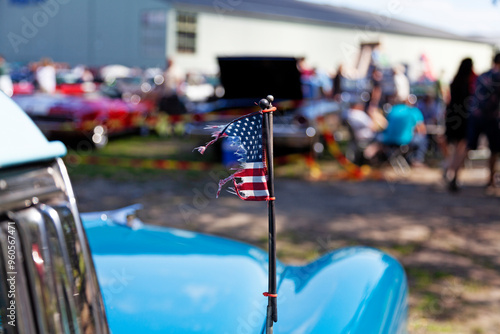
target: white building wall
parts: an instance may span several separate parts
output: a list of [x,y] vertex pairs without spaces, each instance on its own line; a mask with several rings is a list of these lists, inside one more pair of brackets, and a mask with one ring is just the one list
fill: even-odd
[[419,56],[424,53],[430,60],[431,68],[436,76],[441,76],[446,81],[451,81],[457,70],[462,59],[469,56],[474,62],[474,70],[479,74],[487,70],[491,67],[493,55],[493,47],[484,43],[478,43],[440,39],[390,34],[386,34],[382,39],[382,43],[383,47],[382,51],[388,55],[390,61],[395,63],[400,62],[412,64],[414,65],[410,73],[414,78],[418,74],[419,66]]
[[[222,56],[268,55],[273,56],[305,56],[310,65],[332,73],[340,63],[349,66],[356,63],[360,42],[382,41],[382,51],[391,63],[401,62],[410,65],[413,70],[418,68],[420,55],[424,52],[431,61],[434,72],[439,75],[443,72],[445,81],[451,79],[457,69],[460,62],[464,57],[471,57],[475,62],[477,71],[482,72],[490,66],[492,55],[492,47],[487,44],[384,33],[368,33],[356,28],[351,29],[306,22],[288,22],[284,21],[200,12],[198,16],[197,49],[195,54],[180,54],[175,51],[175,27],[171,27],[168,34],[170,38],[169,55],[173,56],[178,64],[187,71],[192,70],[217,71],[216,57]],[[170,22],[176,20],[172,10]]]
[[[200,13],[198,17],[197,44],[197,50],[195,54],[181,54],[174,52],[169,53],[176,58],[178,64],[187,70],[192,69],[206,70],[207,69],[216,70],[217,66],[216,57],[223,56],[267,55],[272,56],[306,56],[309,63],[320,68],[332,70],[342,57],[341,51],[338,45],[343,41],[349,41],[355,36],[352,30],[318,25],[253,18],[224,15],[219,15],[215,13]],[[170,31],[169,36],[175,40],[175,31]]]

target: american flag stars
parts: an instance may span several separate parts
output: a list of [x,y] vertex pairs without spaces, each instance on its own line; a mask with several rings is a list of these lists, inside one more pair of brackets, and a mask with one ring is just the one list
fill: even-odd
[[226,136],[234,138],[236,145],[238,137],[240,142],[241,148],[245,150],[246,158],[246,162],[262,162],[263,157],[262,152],[262,114],[259,114],[238,120],[227,127],[225,134]]

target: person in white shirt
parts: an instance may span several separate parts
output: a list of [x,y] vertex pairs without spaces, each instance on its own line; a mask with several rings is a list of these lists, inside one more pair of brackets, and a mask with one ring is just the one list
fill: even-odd
[[51,94],[55,93],[56,89],[56,70],[52,63],[50,59],[46,58],[41,60],[41,65],[37,68],[36,73],[36,78],[38,85],[40,91],[46,93]]
[[368,142],[372,140],[375,136],[375,126],[374,122],[370,116],[364,111],[364,106],[360,103],[355,103],[350,109],[347,116],[347,121],[353,132],[356,141],[361,142]]
[[[378,149],[378,145],[376,145],[376,140],[381,131],[387,126],[387,119],[376,109],[372,108],[368,108],[368,112],[365,111],[365,104],[360,100],[354,102],[348,112],[346,117],[346,121],[351,129],[352,143],[354,145],[356,154],[352,159],[356,159],[355,163],[359,163],[365,159],[371,159]],[[373,152],[370,154],[370,147]]]
[[399,101],[405,101],[406,99],[410,94],[410,83],[408,78],[405,74],[405,67],[401,64],[397,64],[399,65],[394,66],[393,70],[394,74],[394,82],[396,90],[396,96]]
[[170,114],[182,114],[186,112],[186,108],[182,99],[184,95],[184,85],[186,77],[185,73],[175,64],[170,57],[167,61],[167,67],[164,73],[164,81],[160,88],[160,95],[158,103],[158,108],[160,112],[164,112]]

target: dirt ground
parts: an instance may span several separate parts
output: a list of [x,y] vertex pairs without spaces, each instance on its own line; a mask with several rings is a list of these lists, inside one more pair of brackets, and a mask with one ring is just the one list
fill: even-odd
[[[278,257],[286,263],[305,263],[330,250],[349,245],[367,245],[385,250],[399,259],[406,269],[410,285],[410,318],[409,329],[411,333],[500,333],[500,193],[487,193],[482,185],[486,182],[486,170],[482,168],[469,168],[462,173],[463,187],[458,194],[447,193],[438,169],[423,168],[412,170],[408,175],[398,176],[390,169],[385,171],[385,179],[377,181],[342,181],[334,180],[312,181],[294,178],[276,178],[278,242]],[[247,203],[223,191],[219,199],[215,199],[216,180],[227,174],[219,172],[196,174],[171,172],[138,179],[93,177],[76,178],[73,183],[81,211],[108,210],[135,203],[142,203],[144,207],[139,216],[143,221],[154,224],[193,230],[234,238],[265,248],[267,241],[267,212],[265,203]]]

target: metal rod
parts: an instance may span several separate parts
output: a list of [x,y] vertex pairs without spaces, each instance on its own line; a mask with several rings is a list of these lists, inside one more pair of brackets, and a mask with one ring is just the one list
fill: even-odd
[[[268,202],[269,230],[268,241],[269,239],[269,275],[268,290],[269,294],[276,295],[277,293],[276,274],[276,231],[275,212],[274,189],[274,169],[273,132],[273,112],[266,112],[264,115],[264,120],[266,132],[267,169],[268,171],[268,187],[270,200]],[[266,328],[266,334],[273,334],[273,323],[277,321],[277,298],[269,296],[268,300]],[[271,102],[274,100],[272,96],[269,96],[265,99],[261,100],[259,104],[262,109],[267,109],[271,106]]]

